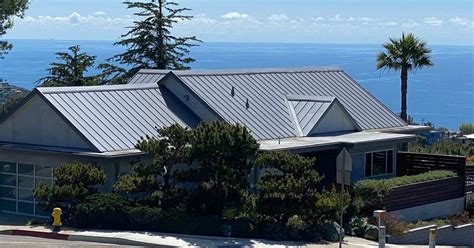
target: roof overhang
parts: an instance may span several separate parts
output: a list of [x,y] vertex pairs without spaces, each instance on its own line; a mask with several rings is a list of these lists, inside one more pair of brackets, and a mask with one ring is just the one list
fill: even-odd
[[409,134],[419,134],[421,133],[430,131],[432,129],[430,126],[412,125],[409,125],[405,126],[396,127],[380,129],[366,130],[370,132],[374,131],[377,132],[390,133]]
[[280,139],[264,140],[259,141],[261,151],[289,151],[298,153],[305,152],[338,149],[344,147],[351,147],[381,143],[386,143],[384,144],[393,143],[395,144],[400,143],[411,142],[416,140],[416,135],[410,134],[397,134],[393,133],[371,132],[363,131],[361,132],[356,132],[340,134],[331,134],[312,137],[296,137]]
[[132,149],[116,151],[97,152],[86,150],[74,148],[55,147],[47,146],[43,146],[26,144],[8,143],[0,143],[0,150],[26,151],[29,152],[37,152],[57,154],[64,154],[76,156],[90,157],[103,158],[116,158],[132,156],[141,155],[146,153],[140,150],[136,149]]

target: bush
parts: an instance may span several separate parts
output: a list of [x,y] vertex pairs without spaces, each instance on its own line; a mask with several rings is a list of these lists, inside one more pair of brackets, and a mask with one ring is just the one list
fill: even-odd
[[144,206],[139,206],[130,209],[128,215],[130,224],[133,229],[138,230],[152,230],[157,229],[157,223],[159,223],[162,211],[160,208],[155,208]]
[[129,202],[123,199],[119,195],[112,193],[104,193],[102,194],[95,194],[87,197],[84,202],[76,205],[73,210],[72,217],[73,223],[78,227],[119,229],[127,227],[128,221],[126,217],[128,210],[130,206]]
[[448,223],[451,225],[456,226],[466,224],[470,222],[469,215],[469,213],[465,211],[466,212],[462,212],[451,215],[448,218]]
[[391,188],[399,186],[407,185],[422,182],[457,176],[455,172],[440,170],[438,171],[433,171],[411,176],[404,176],[387,179],[376,180],[374,179],[362,180],[357,182],[354,187],[355,198],[353,202],[357,207],[359,212],[366,216],[370,216],[374,210],[386,208],[383,202],[383,198],[390,193]]
[[471,218],[474,218],[474,193],[471,193],[467,195],[467,204],[466,211],[469,212]]
[[231,231],[231,235],[235,237],[246,238],[248,238],[255,237],[256,233],[256,229],[255,222],[250,218],[244,217],[240,217],[230,222]]
[[361,237],[364,238],[369,228],[369,226],[367,218],[360,217],[358,216],[353,216],[347,226],[347,233],[353,236]]
[[397,236],[403,234],[407,229],[408,231],[408,223],[407,223],[403,221],[397,216],[389,214],[386,214],[383,221],[384,225],[385,225],[387,234]]
[[473,134],[474,132],[474,123],[464,123],[460,125],[459,129],[462,133],[466,135],[471,134]]
[[303,221],[298,215],[293,215],[295,216],[290,217],[287,222],[286,225],[286,229],[287,237],[292,240],[298,240],[302,239],[303,234],[307,228],[308,224]]

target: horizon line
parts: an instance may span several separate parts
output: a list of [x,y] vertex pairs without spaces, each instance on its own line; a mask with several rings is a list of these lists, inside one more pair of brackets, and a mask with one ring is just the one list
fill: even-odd
[[[347,42],[282,42],[260,41],[204,41],[200,44],[209,43],[217,43],[240,44],[303,44],[315,44],[322,45],[326,44],[331,45],[381,45],[384,43],[371,43],[357,42],[353,43]],[[96,39],[98,40],[90,39],[45,39],[23,38],[13,38],[9,39],[5,39],[13,41],[15,40],[28,41],[55,41],[62,42],[66,41],[91,42],[114,42],[119,41],[119,39],[115,40],[108,40]],[[474,44],[453,44],[437,43],[433,43],[429,45],[438,46],[447,46],[468,47],[474,47]]]

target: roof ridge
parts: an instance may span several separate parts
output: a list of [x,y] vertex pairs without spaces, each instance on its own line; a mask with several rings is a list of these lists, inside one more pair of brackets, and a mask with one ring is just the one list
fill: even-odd
[[43,94],[66,93],[90,92],[118,91],[131,90],[135,90],[152,89],[160,87],[156,84],[153,83],[149,84],[131,84],[111,85],[89,86],[83,86],[61,87],[41,87],[35,88]]
[[194,76],[205,75],[209,76],[230,75],[240,75],[261,74],[284,73],[291,73],[314,72],[339,72],[343,70],[338,67],[290,67],[288,68],[258,68],[224,69],[219,69],[203,70],[199,69],[195,70],[169,70],[147,69],[143,69],[139,71],[139,73],[146,74],[166,74],[172,72],[178,76]]

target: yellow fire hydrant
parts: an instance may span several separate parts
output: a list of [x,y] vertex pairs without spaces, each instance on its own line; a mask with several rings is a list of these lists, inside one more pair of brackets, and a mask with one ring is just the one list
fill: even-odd
[[53,218],[53,231],[60,231],[61,225],[62,225],[61,220],[62,210],[59,208],[54,208],[52,214],[51,214]]

